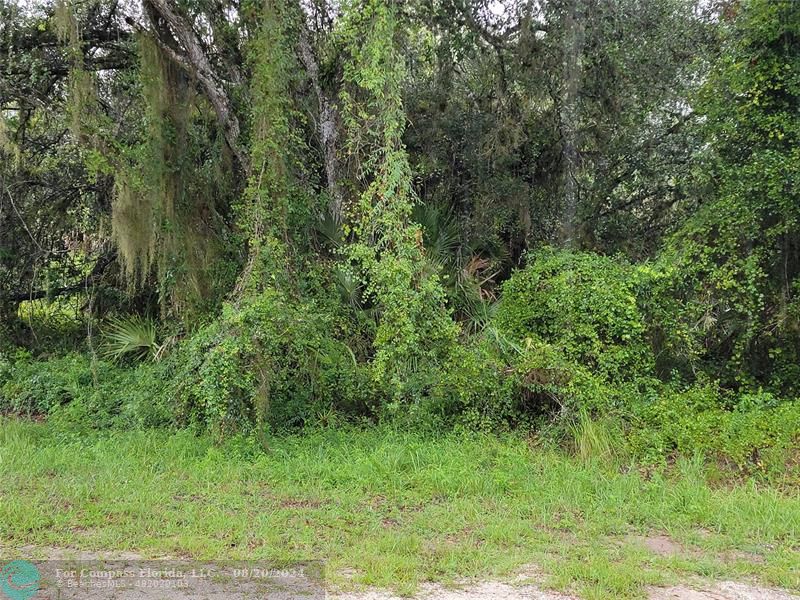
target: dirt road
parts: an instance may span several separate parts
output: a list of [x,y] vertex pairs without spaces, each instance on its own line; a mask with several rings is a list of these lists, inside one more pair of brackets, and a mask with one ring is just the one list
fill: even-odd
[[[389,591],[372,589],[353,591],[332,590],[327,586],[321,562],[277,567],[241,562],[210,562],[170,557],[147,559],[135,553],[105,553],[26,547],[9,554],[5,551],[0,554],[0,597],[15,600],[77,599],[90,600],[295,600],[408,600]],[[422,583],[413,600],[579,600],[578,596],[546,589],[540,571],[532,567],[512,581],[469,581],[453,588],[431,583]],[[703,581],[698,579],[671,587],[653,587],[645,591],[650,600],[800,600],[800,596],[784,590],[759,586],[754,583],[727,581]]]

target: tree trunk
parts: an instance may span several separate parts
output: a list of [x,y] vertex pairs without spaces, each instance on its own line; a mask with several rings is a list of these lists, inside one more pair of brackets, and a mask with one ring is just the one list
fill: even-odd
[[580,115],[579,96],[582,79],[582,56],[584,45],[584,30],[585,26],[583,0],[571,0],[567,8],[564,24],[564,43],[562,85],[559,116],[562,141],[561,161],[562,165],[562,194],[561,221],[559,233],[559,243],[561,247],[574,248],[578,246],[578,225],[577,221],[578,203],[578,187],[577,180],[579,164],[579,143],[578,136]]
[[319,106],[319,121],[318,130],[324,157],[328,192],[330,197],[329,206],[329,212],[337,223],[341,223],[343,219],[343,195],[339,182],[340,178],[337,148],[339,117],[338,108],[335,101],[322,86],[320,82],[318,61],[308,38],[308,33],[304,26],[300,33],[299,48],[299,54],[308,74],[317,97]]

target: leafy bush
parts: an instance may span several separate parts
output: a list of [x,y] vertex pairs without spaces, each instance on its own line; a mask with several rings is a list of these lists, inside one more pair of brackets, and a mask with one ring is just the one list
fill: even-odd
[[646,266],[636,267],[624,261],[592,254],[546,249],[529,256],[529,265],[505,282],[495,321],[497,333],[514,349],[504,371],[514,378],[526,412],[559,417],[562,433],[568,433],[569,423],[581,414],[626,415],[638,395],[658,384],[654,376],[655,360],[651,345],[649,324],[640,297],[646,299],[656,275]]
[[526,417],[517,380],[506,372],[508,365],[507,358],[489,343],[477,341],[470,346],[458,346],[442,369],[439,376],[432,386],[422,408],[423,421],[432,422],[434,426],[451,426],[456,424],[469,429],[497,429],[520,423]]
[[333,336],[333,318],[310,303],[289,302],[277,292],[269,290],[244,301],[241,306],[227,305],[220,319],[198,331],[189,341],[180,358],[182,364],[176,379],[176,392],[182,421],[198,423],[211,428],[220,436],[268,425],[279,429],[300,426],[332,410],[354,413],[365,412],[370,401],[376,394],[366,368],[358,365],[353,354],[345,344]]
[[778,472],[788,462],[800,436],[800,404],[749,387],[724,388],[711,380],[717,372],[712,368],[700,369],[707,332],[697,315],[697,305],[684,303],[673,293],[684,275],[668,264],[633,266],[621,261],[591,254],[546,250],[531,256],[530,265],[507,280],[495,322],[502,335],[508,337],[514,350],[501,368],[512,381],[496,388],[509,390],[509,396],[490,415],[517,414],[535,411],[557,417],[555,432],[573,440],[580,455],[607,454],[606,441],[600,433],[611,428],[626,432],[625,444],[631,455],[649,462],[662,462],[672,454],[701,454],[744,471]]
[[139,427],[163,426],[172,422],[174,410],[166,390],[169,374],[166,365],[141,364],[133,368],[123,368],[103,360],[92,361],[90,355],[73,353],[64,356],[37,360],[24,351],[0,360],[0,412],[32,416],[47,416],[56,423],[74,429],[99,429],[116,426]]
[[423,420],[433,419],[440,424],[475,430],[499,430],[511,428],[529,429],[576,413],[580,410],[610,411],[624,386],[612,385],[586,368],[565,358],[563,353],[553,345],[529,338],[519,344],[491,326],[454,352],[450,361],[443,366],[422,407]]
[[532,345],[547,344],[567,360],[615,381],[628,379],[653,371],[653,356],[646,335],[647,324],[637,301],[637,292],[649,275],[646,270],[640,270],[623,261],[592,254],[545,249],[529,256],[529,265],[505,282],[496,321],[498,328],[513,339]]
[[62,357],[44,361],[34,361],[29,353],[21,351],[4,360],[0,383],[0,407],[2,411],[30,416],[47,414],[51,409],[71,401],[80,394],[85,387],[92,385],[92,373],[87,356],[72,354]]
[[780,473],[795,456],[800,440],[800,401],[779,402],[770,395],[763,392],[738,396],[723,393],[716,385],[696,385],[683,390],[663,389],[658,396],[638,406],[628,436],[630,447],[636,456],[657,462],[672,455],[700,453],[722,464],[727,464],[746,472]]

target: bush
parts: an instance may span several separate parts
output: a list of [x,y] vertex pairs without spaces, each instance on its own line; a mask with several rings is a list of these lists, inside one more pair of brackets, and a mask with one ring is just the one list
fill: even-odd
[[173,421],[174,410],[166,390],[169,374],[166,365],[142,364],[132,368],[122,368],[110,362],[92,359],[88,354],[71,353],[64,356],[36,360],[26,352],[19,352],[10,357],[0,358],[0,412],[29,416],[47,416],[56,423],[74,429],[99,429],[117,426],[128,427],[147,427],[167,425]]
[[28,352],[20,351],[4,358],[0,370],[0,411],[28,416],[45,415],[58,406],[68,403],[78,397],[86,387],[91,387],[93,380],[88,357],[84,355],[74,354],[42,361],[34,361]]
[[517,380],[508,370],[508,359],[486,340],[475,340],[472,344],[459,346],[453,351],[449,360],[443,367],[439,376],[433,384],[423,404],[419,420],[434,424],[439,427],[450,427],[457,425],[469,429],[496,430],[523,423],[530,416],[525,414],[523,398]]
[[716,385],[702,385],[695,385],[683,390],[664,388],[657,397],[638,406],[628,438],[633,454],[652,462],[659,462],[672,455],[699,453],[724,465],[730,465],[743,472],[761,472],[772,475],[785,472],[788,462],[793,460],[792,451],[796,453],[800,439],[800,401],[779,402],[770,395],[763,392],[736,396],[722,392]]
[[652,372],[654,360],[646,335],[647,325],[637,300],[638,290],[649,277],[649,272],[622,261],[589,253],[581,253],[546,249],[529,256],[529,266],[517,272],[504,284],[496,321],[498,328],[512,339],[535,346],[548,345],[568,361],[586,368],[613,381],[627,380]]
[[649,334],[651,329],[641,299],[647,299],[657,275],[646,266],[633,266],[624,261],[594,254],[545,249],[529,256],[530,264],[505,282],[495,322],[500,336],[507,338],[516,350],[506,369],[517,379],[519,389],[527,399],[526,409],[560,417],[561,425],[566,426],[580,414],[627,416],[640,394],[646,394],[659,383],[655,378],[655,361]]
[[333,411],[343,411],[352,414],[365,413],[372,398],[377,395],[365,367],[359,366],[347,345],[333,336],[333,318],[310,303],[289,302],[277,292],[268,290],[243,302],[241,306],[226,305],[220,319],[198,331],[188,342],[180,355],[181,367],[176,380],[176,395],[180,409],[179,417],[183,423],[198,423],[213,430],[218,436],[265,427],[283,429],[301,426]]
[[[506,281],[496,320],[497,328],[515,350],[499,368],[507,377],[498,376],[502,385],[482,384],[494,390],[495,396],[477,386],[474,398],[464,392],[466,416],[504,390],[492,408],[479,413],[484,423],[488,415],[512,415],[519,423],[530,412],[556,416],[551,432],[563,438],[587,439],[615,422],[624,433],[628,453],[641,460],[661,463],[674,454],[700,454],[743,471],[781,472],[800,438],[800,402],[783,400],[760,390],[722,388],[716,383],[709,383],[714,373],[694,369],[702,358],[704,328],[694,318],[695,307],[683,305],[674,294],[674,282],[681,278],[675,269],[664,264],[633,266],[623,261],[592,254],[547,250],[532,255],[530,264]],[[474,369],[468,380],[477,380],[479,370]],[[581,435],[576,435],[575,422],[580,424]]]
[[521,343],[515,342],[493,327],[489,327],[479,336],[474,337],[454,352],[450,361],[444,365],[436,382],[431,388],[423,413],[426,420],[432,418],[442,425],[455,425],[468,429],[493,430],[536,427],[575,414],[582,410],[607,413],[626,400],[627,387],[622,384],[613,385],[587,368],[565,358],[564,353],[553,345],[530,338]]

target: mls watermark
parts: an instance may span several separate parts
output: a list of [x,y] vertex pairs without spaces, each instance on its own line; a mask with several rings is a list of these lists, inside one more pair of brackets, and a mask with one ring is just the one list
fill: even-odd
[[260,561],[197,561],[165,560],[0,560],[0,599],[16,600],[75,599],[153,600],[167,598],[199,598],[218,600],[259,600],[325,599],[323,564],[319,561],[285,564]]

